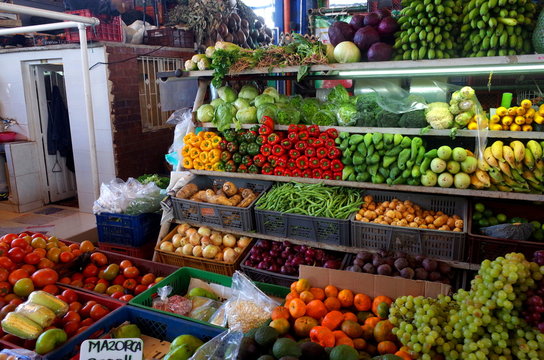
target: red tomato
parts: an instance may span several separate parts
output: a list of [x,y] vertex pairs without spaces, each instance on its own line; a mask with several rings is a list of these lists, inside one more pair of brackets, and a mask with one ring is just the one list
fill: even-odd
[[87,318],[90,316],[90,312],[93,306],[97,304],[96,301],[92,300],[91,300],[84,304],[84,305],[79,312],[79,313],[83,318]]
[[17,306],[24,302],[23,301],[21,298],[12,298],[14,299],[10,300],[9,304],[15,305],[16,306]]
[[12,240],[16,239],[18,236],[19,235],[12,233],[10,233],[5,235],[0,238],[0,242],[6,243],[10,244]]
[[95,291],[94,290],[96,285],[95,285],[91,283],[84,283],[82,287],[87,290]]
[[19,237],[13,240],[12,240],[10,244],[11,248],[17,248],[17,247],[21,248],[25,248],[29,245],[27,241],[24,239]]
[[132,262],[129,260],[124,260],[122,261],[121,261],[119,265],[120,269],[124,270],[126,268],[133,266]]
[[98,281],[98,277],[94,276],[93,277],[89,277],[84,280],[84,283],[87,284],[91,284],[96,285],[97,281]]
[[74,311],[78,313],[80,313],[79,312],[83,306],[82,305],[79,301],[74,301],[69,304],[69,309],[70,311]]
[[82,254],[81,250],[77,249],[73,250],[72,249],[71,253],[74,258],[75,258],[81,255]]
[[9,282],[3,281],[1,282],[0,283],[0,296],[4,296],[10,293],[12,288],[12,286]]
[[30,276],[26,270],[20,269],[18,269],[11,272],[8,277],[8,281],[13,285],[19,280],[21,279],[30,277]]
[[22,248],[18,247],[13,247],[8,251],[7,256],[15,263],[19,263],[23,262],[25,256],[25,252]]
[[15,269],[16,266],[12,260],[6,256],[2,256],[1,258],[0,256],[0,268],[4,268],[11,271],[11,270]]
[[0,256],[4,256],[6,255],[8,250],[10,249],[10,245],[2,242],[0,242]]
[[5,281],[7,280],[9,275],[9,271],[8,270],[4,268],[0,268],[0,282]]
[[128,267],[123,270],[123,275],[127,278],[135,278],[139,275],[139,271],[137,267],[131,266],[132,267]]
[[60,279],[59,282],[63,284],[70,284],[71,280],[69,277],[64,277]]
[[148,287],[145,285],[139,284],[141,285],[137,285],[134,290],[134,294],[137,295],[145,291]]
[[111,294],[112,299],[113,298],[118,299],[124,295],[124,292],[120,291],[117,291]]
[[76,273],[71,276],[72,281],[73,280],[83,280],[84,277],[82,273]]
[[29,252],[31,253],[26,254],[24,258],[24,262],[27,264],[34,265],[39,263],[41,259],[41,257],[38,253],[34,252]]
[[76,292],[73,290],[67,289],[62,292],[62,295],[67,299],[68,303],[72,303],[78,301],[78,296]]
[[57,298],[67,303],[68,303],[67,299],[62,295],[56,295]]
[[56,271],[52,269],[44,268],[45,269],[40,269],[37,271],[33,273],[31,277],[36,287],[41,288],[47,285],[51,285],[56,283],[58,280],[58,274]]
[[71,252],[63,251],[65,252],[61,252],[60,257],[60,261],[64,263],[67,263],[73,260],[74,258],[74,257]]
[[15,310],[16,307],[17,306],[12,304],[8,304],[4,306],[0,309],[0,319],[2,319],[9,313]]
[[75,243],[73,244],[71,244],[67,247],[72,251],[78,249],[79,249],[79,244]]
[[30,245],[25,246],[27,247],[22,248],[22,249],[25,254],[29,254],[29,253],[33,252],[34,248]]
[[62,319],[62,323],[65,324],[68,322],[73,321],[77,321],[78,323],[81,321],[81,317],[80,314],[75,311],[68,311],[64,316]]
[[114,279],[112,283],[115,285],[121,285],[125,282],[126,278],[125,276],[121,275],[117,275]]
[[23,233],[19,233],[18,236],[18,237],[23,238],[29,236],[29,234],[25,232],[21,232]]
[[154,283],[156,277],[154,274],[150,273],[143,275],[141,282],[142,285],[148,285]]
[[52,261],[46,258],[42,258],[38,264],[37,266],[39,270],[40,269],[49,268],[53,268],[55,265]]
[[33,274],[36,270],[35,266],[27,264],[25,264],[20,267],[20,268],[26,271],[30,274]]
[[105,254],[98,252],[96,252],[91,255],[91,260],[95,265],[100,266],[105,266],[108,262],[106,255],[103,255]]
[[55,295],[59,293],[59,289],[56,285],[52,284],[48,285],[46,285],[42,290],[49,293],[53,295]]
[[86,277],[96,277],[98,274],[98,268],[97,266],[93,264],[90,264],[86,266],[83,271],[83,275]]
[[74,280],[70,282],[70,285],[77,287],[83,287],[83,285],[84,285],[82,280]]
[[110,285],[108,281],[104,279],[99,279],[97,282],[97,284],[101,284],[102,283],[106,285],[106,287],[110,287],[108,286]]
[[126,302],[129,302],[132,298],[133,300],[134,296],[129,294],[126,294],[119,298],[119,300]]
[[79,334],[87,330],[89,326],[84,326],[80,328],[77,332],[77,334]]
[[76,334],[78,331],[80,327],[80,322],[78,321],[69,321],[64,324],[63,328],[69,338]]
[[89,317],[81,321],[80,325],[83,326],[89,326],[93,324],[94,322],[95,321],[91,318]]
[[138,284],[135,279],[128,279],[123,283],[123,287],[130,290],[134,290],[135,288]]

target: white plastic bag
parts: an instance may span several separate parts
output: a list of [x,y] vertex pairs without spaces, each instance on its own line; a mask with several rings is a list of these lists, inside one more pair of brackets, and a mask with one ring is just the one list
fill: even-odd
[[197,349],[190,360],[236,360],[238,356],[239,347],[243,337],[242,332],[228,330],[218,335]]

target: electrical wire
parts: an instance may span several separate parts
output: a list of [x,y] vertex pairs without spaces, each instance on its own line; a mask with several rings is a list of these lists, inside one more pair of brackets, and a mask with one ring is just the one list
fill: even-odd
[[123,63],[137,58],[142,56],[146,56],[158,51],[164,48],[165,46],[163,45],[158,48],[143,54],[140,54],[121,60],[109,62],[98,62],[92,65],[89,69],[89,71],[90,71],[99,65],[110,65],[114,64]]

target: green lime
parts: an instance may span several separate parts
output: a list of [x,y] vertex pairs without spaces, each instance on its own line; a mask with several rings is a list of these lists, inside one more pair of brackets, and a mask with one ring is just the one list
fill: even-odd
[[474,205],[474,209],[479,212],[484,212],[485,210],[485,205],[481,203],[477,203]]
[[492,216],[493,216],[493,212],[491,210],[487,209],[483,212],[484,217],[488,218]]
[[484,218],[480,219],[478,223],[480,227],[485,227],[489,226],[489,221],[486,219],[482,219]]
[[500,222],[498,223],[503,223],[507,222],[507,216],[505,214],[501,213],[500,214],[496,214],[498,215],[496,216],[498,221]]
[[539,230],[541,227],[541,223],[537,221],[531,221],[530,223],[533,227],[534,230]]
[[499,223],[498,219],[497,218],[492,216],[493,217],[488,218],[489,225],[491,226],[498,225]]
[[483,213],[477,212],[473,214],[473,217],[472,217],[474,221],[477,221],[481,219],[482,218],[482,214]]

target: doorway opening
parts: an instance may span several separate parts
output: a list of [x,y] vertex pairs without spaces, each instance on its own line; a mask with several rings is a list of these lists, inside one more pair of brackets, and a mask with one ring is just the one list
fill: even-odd
[[31,66],[31,75],[34,81],[35,101],[37,118],[34,122],[35,136],[43,166],[42,172],[43,196],[45,204],[55,204],[73,207],[78,207],[76,181],[76,176],[74,167],[73,150],[71,141],[70,122],[68,116],[63,64],[40,64]]

